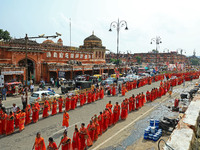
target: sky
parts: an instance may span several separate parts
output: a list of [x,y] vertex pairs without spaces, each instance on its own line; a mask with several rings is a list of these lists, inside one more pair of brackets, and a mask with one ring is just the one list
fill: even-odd
[[[71,19],[71,45],[77,47],[83,44],[84,39],[92,34],[93,30],[95,35],[101,39],[104,46],[112,52],[117,52],[117,33],[116,29],[112,28],[112,32],[109,32],[111,22],[119,20],[125,20],[128,26],[128,30],[124,30],[124,26],[120,28],[119,37],[119,49],[120,53],[132,53],[149,52],[156,47],[155,42],[150,44],[152,38],[159,36],[162,42],[159,46],[159,52],[175,51],[183,49],[183,54],[190,56],[195,49],[196,55],[200,55],[200,8],[199,10],[200,0],[0,0],[1,7],[0,12],[0,29],[8,30],[13,38],[20,38],[24,37],[26,33],[30,36],[37,36],[42,34],[49,35],[53,35],[57,32],[62,33],[61,37],[65,45],[70,46],[70,17]],[[41,43],[44,39],[40,39],[36,41]]]

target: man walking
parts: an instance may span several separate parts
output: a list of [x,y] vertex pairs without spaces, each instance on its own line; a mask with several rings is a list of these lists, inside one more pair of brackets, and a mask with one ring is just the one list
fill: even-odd
[[23,92],[21,96],[22,106],[23,104],[23,109],[27,108],[26,107],[26,96],[24,92]]
[[3,99],[4,97],[4,100],[6,100],[6,96],[7,90],[4,86],[2,90],[1,89],[2,95],[2,101]]

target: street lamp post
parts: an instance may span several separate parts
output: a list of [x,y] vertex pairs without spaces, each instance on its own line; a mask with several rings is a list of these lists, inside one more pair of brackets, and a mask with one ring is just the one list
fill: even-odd
[[40,35],[35,37],[28,37],[28,36],[26,33],[24,40],[25,38],[25,45],[26,43],[25,47],[26,55],[25,56],[25,60],[26,74],[26,85],[27,87],[28,77],[28,59],[27,54],[28,44],[28,40],[31,39],[45,38],[49,39],[47,38],[55,38],[59,36],[61,36],[61,34],[56,32],[56,35],[46,36],[45,35],[45,34]]
[[109,31],[111,32],[113,27],[114,28],[117,30],[117,68],[119,64],[119,54],[118,56],[119,50],[119,32],[122,27],[125,27],[125,30],[128,30],[127,24],[128,23],[124,20],[119,21],[119,18],[116,23],[116,21],[111,22]]
[[160,37],[158,36],[155,37],[157,38],[152,38],[151,41],[150,45],[151,44],[154,42],[156,43],[156,68],[157,66],[158,61],[157,63],[158,48],[159,44],[163,43],[162,42]]

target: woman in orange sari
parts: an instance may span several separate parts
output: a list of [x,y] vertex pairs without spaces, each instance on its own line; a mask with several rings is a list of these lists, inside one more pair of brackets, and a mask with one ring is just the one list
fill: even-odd
[[93,142],[94,140],[94,133],[95,127],[93,121],[94,120],[90,120],[90,122],[87,127],[87,130],[91,139],[92,139]]
[[22,110],[21,114],[20,112],[19,123],[19,131],[20,131],[24,130],[25,118],[26,114],[24,110]]
[[63,100],[61,95],[58,99],[59,109],[59,113],[62,113]]
[[95,127],[94,140],[95,141],[99,140],[98,139],[98,136],[100,132],[100,127],[97,116],[95,114],[93,122]]
[[25,109],[26,115],[25,121],[25,125],[27,125],[31,123],[30,114],[31,116],[31,108],[30,104],[28,104]]
[[[91,146],[93,143],[90,137],[89,136],[87,129],[85,128],[85,124],[83,123],[81,124],[80,133],[80,150],[85,150],[86,146],[87,146]],[[87,145],[86,144],[86,139],[87,141]]]
[[64,126],[66,131],[67,131],[69,124],[69,118],[70,118],[68,113],[65,111],[64,111],[63,115],[63,119],[62,126]]
[[68,111],[71,109],[71,99],[68,97],[70,96],[68,96],[65,101],[65,110]]
[[123,85],[122,90],[122,96],[125,96],[126,90],[126,89]]
[[19,126],[19,118],[21,111],[19,107],[17,107],[17,110],[15,114],[15,128],[18,128]]
[[45,118],[49,116],[48,112],[49,108],[48,102],[49,101],[45,100],[43,110],[43,118]]
[[72,147],[71,140],[68,136],[67,138],[67,134],[66,130],[63,134],[63,138],[62,136],[59,146],[58,147],[58,150],[62,144],[62,150],[72,150]]
[[12,110],[7,118],[6,132],[6,135],[9,135],[13,133],[14,131],[14,114],[12,112]]
[[57,145],[54,141],[52,137],[50,137],[48,141],[49,141],[49,145],[47,146],[47,150],[58,150]]
[[103,99],[104,97],[104,92],[103,88],[101,88],[100,93],[100,99]]
[[42,138],[40,132],[38,132],[35,139],[35,142],[32,149],[36,148],[34,149],[36,150],[46,150],[44,139]]
[[57,102],[55,96],[54,99],[52,103],[52,114],[50,115],[54,115],[57,114]]
[[79,131],[77,127],[77,125],[75,125],[75,130],[73,136],[72,146],[73,150],[80,150],[80,138]]

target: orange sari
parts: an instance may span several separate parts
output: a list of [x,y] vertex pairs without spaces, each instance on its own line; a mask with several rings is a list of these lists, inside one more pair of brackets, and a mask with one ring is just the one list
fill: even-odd
[[25,120],[26,113],[25,112],[21,112],[19,120],[19,129],[21,132],[24,128]]
[[6,135],[9,135],[13,133],[14,131],[14,115],[12,114],[11,116],[10,114],[7,118],[6,132]]
[[58,114],[57,113],[57,101],[55,99],[52,104],[53,108],[52,106],[52,115]]
[[35,141],[35,150],[46,150],[44,139],[42,137],[38,138],[36,136]]
[[63,114],[63,119],[62,126],[64,126],[68,127],[69,125],[69,114],[67,112]]

